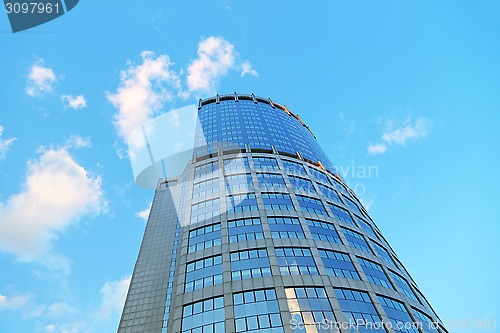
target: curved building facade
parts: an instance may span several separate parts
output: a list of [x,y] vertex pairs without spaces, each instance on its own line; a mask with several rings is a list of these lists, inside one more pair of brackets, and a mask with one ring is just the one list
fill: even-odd
[[200,100],[198,108],[199,123],[195,137],[193,158],[180,176],[159,181],[122,315],[118,332],[193,333],[250,332],[276,333],[285,332],[446,332],[438,318],[355,194],[342,182],[333,165],[318,144],[312,132],[297,115],[278,103],[251,95],[233,94]]

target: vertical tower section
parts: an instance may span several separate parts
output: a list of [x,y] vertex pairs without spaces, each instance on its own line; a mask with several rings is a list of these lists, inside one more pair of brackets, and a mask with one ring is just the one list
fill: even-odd
[[165,315],[167,292],[172,289],[173,281],[169,268],[175,261],[175,249],[178,242],[178,214],[174,200],[179,200],[178,188],[176,179],[164,182],[156,190],[139,253],[134,269],[119,326],[118,332],[142,332],[146,333],[161,332]]
[[277,333],[282,332],[403,332],[446,332],[441,322],[356,195],[337,175],[335,166],[324,153],[311,130],[298,116],[283,105],[254,95],[219,95],[200,101],[198,107],[198,126],[195,134],[193,156],[180,176],[159,181],[138,259],[134,271],[118,332],[196,333],[249,332]]

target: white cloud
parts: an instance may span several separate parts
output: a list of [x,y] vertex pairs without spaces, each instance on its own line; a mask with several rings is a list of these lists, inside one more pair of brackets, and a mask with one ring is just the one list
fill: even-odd
[[360,198],[361,202],[366,210],[369,211],[370,211],[373,206],[375,202],[373,199],[369,199],[361,197]]
[[85,216],[100,214],[106,211],[107,205],[101,185],[101,178],[90,176],[86,170],[76,162],[65,148],[49,148],[41,151],[39,158],[28,162],[28,169],[23,189],[20,193],[10,196],[6,202],[0,203],[0,250],[12,253],[23,261],[37,261],[48,267],[65,271],[69,270],[69,264],[68,259],[53,252],[52,244],[62,231]]
[[73,148],[90,148],[92,144],[91,139],[88,137],[82,137],[78,135],[72,135],[65,143],[63,147],[66,149]]
[[117,155],[120,160],[124,159],[128,159],[129,158],[129,154],[128,149],[120,147],[118,142],[114,142],[113,146],[115,149]]
[[42,96],[49,92],[53,91],[53,86],[56,82],[57,78],[54,72],[50,67],[45,67],[43,59],[37,59],[30,69],[28,77],[28,82],[25,90],[28,95],[32,97]]
[[84,108],[87,106],[87,102],[84,97],[84,95],[73,96],[71,95],[63,95],[62,94],[61,99],[65,104],[66,109],[67,108],[78,109]]
[[13,142],[17,140],[16,138],[2,139],[1,138],[2,135],[4,130],[4,127],[0,125],[0,161],[5,159],[8,151]]
[[169,68],[173,64],[167,55],[157,55],[153,52],[149,51],[145,51],[141,53],[142,63],[136,66],[129,64],[128,69],[121,71],[121,80],[118,88],[115,93],[107,93],[107,98],[118,110],[114,117],[114,124],[123,140],[126,141],[131,131],[148,119],[155,113],[160,110],[165,102],[173,99],[172,87],[179,91],[180,87],[179,76]]
[[45,326],[44,329],[45,331],[50,332],[55,332],[57,326],[54,324],[49,324]]
[[46,325],[42,328],[42,332],[46,332],[69,333],[76,333],[91,332],[88,328],[88,324],[83,322],[68,322],[70,323],[65,323],[61,324],[57,323],[51,323]]
[[100,291],[102,297],[101,304],[98,310],[95,314],[96,318],[103,320],[107,319],[114,314],[121,313],[124,305],[131,279],[131,276],[127,276],[120,280],[108,282],[106,282]]
[[9,310],[19,310],[23,308],[27,305],[29,301],[29,297],[25,295],[16,296],[12,297],[8,297],[4,295],[0,294],[0,311]]
[[4,295],[0,294],[0,313],[3,311],[15,311],[21,313],[25,317],[40,317],[43,313],[46,307],[45,305],[36,305],[33,301],[31,295],[23,294],[9,297]]
[[[233,44],[221,37],[211,36],[199,42],[196,59],[191,62],[186,70],[182,69],[178,71],[172,70],[173,63],[167,54],[157,55],[149,50],[141,53],[142,63],[136,65],[129,63],[127,68],[121,72],[121,81],[115,93],[107,92],[107,99],[119,110],[114,116],[114,123],[119,135],[125,143],[133,130],[154,116],[162,110],[166,102],[171,102],[176,98],[190,98],[194,93],[207,94],[213,93],[217,86],[221,77],[225,75],[231,70],[241,70],[241,76],[248,75],[258,76],[257,70],[253,69],[249,61],[239,62],[238,55]],[[122,153],[118,152],[120,158],[124,157]]]
[[151,204],[149,207],[136,213],[135,216],[136,217],[146,220],[148,219],[150,212],[151,208]]
[[382,135],[382,140],[383,142],[375,144],[369,144],[367,150],[369,154],[382,154],[386,152],[389,146],[394,145],[405,145],[407,141],[426,137],[431,123],[430,121],[420,116],[413,124],[411,121],[407,120],[405,126],[395,127],[392,121],[387,122],[385,131]]
[[382,154],[386,152],[387,151],[387,147],[385,144],[381,143],[379,144],[370,144],[368,147],[368,153],[373,154]]
[[252,67],[249,61],[246,61],[242,63],[241,68],[241,76],[243,76],[247,74],[254,76],[259,76],[258,72],[252,68]]
[[408,140],[422,138],[426,137],[428,131],[429,123],[425,118],[420,118],[413,124],[409,124],[401,128],[392,129],[385,132],[382,136],[382,140],[389,144],[393,144],[404,145]]
[[206,39],[201,41],[198,46],[198,58],[192,61],[188,68],[187,82],[189,91],[199,91],[205,93],[212,93],[216,86],[220,77],[224,75],[235,66],[235,60],[237,55],[234,48],[234,45],[224,39],[225,38],[211,36]]
[[64,302],[60,302],[58,303],[54,303],[47,308],[45,315],[50,318],[59,318],[64,316],[76,314],[78,312],[75,308],[68,304]]

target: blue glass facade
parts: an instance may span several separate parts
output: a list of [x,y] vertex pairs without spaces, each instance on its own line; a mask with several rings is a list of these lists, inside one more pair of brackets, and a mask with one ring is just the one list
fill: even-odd
[[382,325],[378,326],[377,323],[383,322],[375,306],[370,298],[368,293],[360,291],[348,289],[335,289],[335,293],[347,322],[350,323],[360,323],[360,325],[350,327],[350,332],[373,332],[375,333],[386,332],[386,330]]
[[[318,144],[313,134],[300,118],[282,105],[253,95],[225,95],[202,100],[199,104],[199,120],[193,157],[181,176],[159,182],[119,328],[120,333],[163,333],[186,332],[194,333],[249,332],[282,333],[303,332],[340,332],[363,332],[446,332],[439,320],[354,193],[342,181]],[[388,329],[387,322],[396,327]]]
[[214,98],[212,104],[210,99],[200,103],[199,114],[199,125],[195,142],[196,156],[203,156],[210,153],[217,152],[217,147],[232,148],[245,148],[245,144],[257,149],[270,149],[274,147],[279,151],[293,154],[299,152],[307,159],[315,162],[320,161],[327,169],[334,171],[333,165],[317,143],[313,134],[305,124],[295,115],[282,106],[269,100],[247,96],[238,96],[238,103],[231,96],[220,98]]
[[252,290],[233,294],[234,314],[234,332],[247,332],[280,333],[284,332],[279,306],[275,290],[273,289],[263,289],[261,290]]
[[294,331],[303,333],[318,332],[336,332],[335,328],[321,327],[323,323],[330,322],[335,322],[335,317],[324,288],[319,287],[293,287],[285,289],[288,305],[292,319],[291,321],[292,325],[291,326]]

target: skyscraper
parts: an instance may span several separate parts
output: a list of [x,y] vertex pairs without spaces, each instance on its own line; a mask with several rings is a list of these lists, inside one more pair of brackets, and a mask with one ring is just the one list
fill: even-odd
[[180,176],[159,180],[119,326],[118,333],[143,332],[147,333],[296,332],[398,332],[446,332],[436,315],[353,191],[344,184],[333,165],[318,144],[312,131],[299,117],[284,106],[268,99],[235,93],[200,100],[193,154]]

